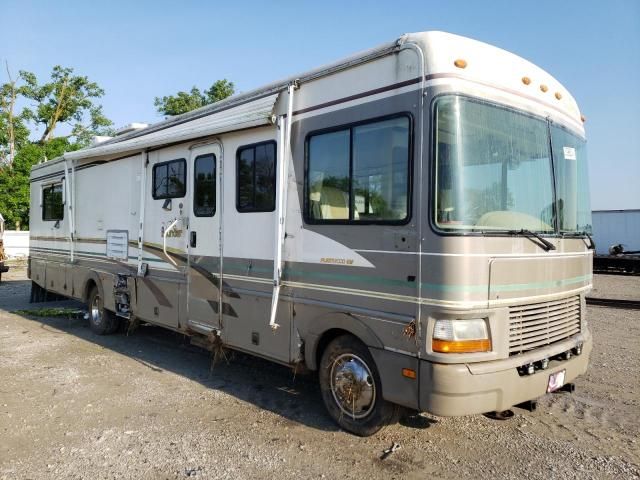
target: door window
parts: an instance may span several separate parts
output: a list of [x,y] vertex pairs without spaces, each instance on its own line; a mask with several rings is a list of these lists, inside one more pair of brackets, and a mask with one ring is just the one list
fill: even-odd
[[214,154],[199,155],[195,160],[194,165],[194,192],[193,207],[194,215],[198,217],[209,217],[214,216],[216,209],[216,158]]

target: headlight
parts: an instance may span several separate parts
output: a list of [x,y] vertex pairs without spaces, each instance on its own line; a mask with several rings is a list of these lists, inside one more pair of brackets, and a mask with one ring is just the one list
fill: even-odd
[[436,321],[434,327],[432,343],[432,349],[434,352],[449,353],[462,353],[485,352],[491,350],[491,341],[489,335],[489,329],[485,319],[442,319]]

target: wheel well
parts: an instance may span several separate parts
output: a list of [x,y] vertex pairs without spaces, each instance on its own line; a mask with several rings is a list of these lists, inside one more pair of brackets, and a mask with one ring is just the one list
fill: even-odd
[[315,354],[316,365],[319,367],[322,355],[325,349],[331,341],[340,336],[345,335],[349,335],[354,336],[352,333],[346,330],[338,328],[334,328],[328,330],[324,332],[318,342]]
[[94,279],[90,278],[86,283],[83,296],[83,300],[88,303],[90,293],[94,287],[97,288],[97,285]]

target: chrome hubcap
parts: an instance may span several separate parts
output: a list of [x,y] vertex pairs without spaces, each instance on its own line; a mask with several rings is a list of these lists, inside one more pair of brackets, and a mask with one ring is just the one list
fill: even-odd
[[376,397],[375,387],[372,374],[366,363],[360,358],[353,354],[341,354],[333,362],[330,375],[331,383],[331,390],[334,399],[342,412],[350,416],[355,419],[362,418],[368,415],[373,408]]
[[100,325],[102,321],[102,316],[100,306],[100,299],[99,295],[96,295],[93,300],[91,306],[91,321],[96,325]]

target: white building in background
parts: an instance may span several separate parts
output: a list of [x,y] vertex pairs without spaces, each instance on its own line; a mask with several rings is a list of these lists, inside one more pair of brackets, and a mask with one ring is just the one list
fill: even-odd
[[8,259],[17,258],[25,258],[29,256],[29,231],[25,231],[5,230],[3,238],[5,254]]
[[622,244],[626,251],[635,251],[640,250],[640,209],[628,209],[626,210],[595,210],[592,212],[593,230],[593,237],[596,244],[596,253],[600,255],[605,255],[609,253],[609,248],[613,245]]

